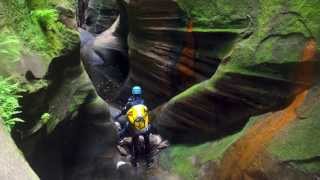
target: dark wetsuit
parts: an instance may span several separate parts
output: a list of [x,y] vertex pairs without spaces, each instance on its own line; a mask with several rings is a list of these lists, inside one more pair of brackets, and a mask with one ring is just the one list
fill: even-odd
[[[140,132],[135,129],[129,122],[128,119],[123,126],[119,133],[120,139],[121,139],[125,137],[132,137],[132,152],[134,152],[134,158],[136,158],[138,154],[136,153],[138,153],[134,148],[138,146],[139,139],[139,135],[141,135],[144,137],[145,149],[145,158],[147,162],[147,163],[151,162],[150,151],[150,142],[149,138],[151,127],[151,125],[150,124],[148,130],[144,132]],[[125,106],[117,117],[118,117],[127,113],[127,112],[131,107],[135,105],[144,104],[144,100],[140,97],[142,96],[131,96],[128,100],[127,104]],[[132,159],[133,163],[136,164],[136,159]]]

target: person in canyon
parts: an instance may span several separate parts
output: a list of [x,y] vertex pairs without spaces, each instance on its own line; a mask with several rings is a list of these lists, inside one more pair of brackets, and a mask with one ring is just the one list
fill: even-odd
[[138,153],[139,137],[143,135],[144,141],[144,158],[147,164],[147,167],[150,167],[152,163],[151,151],[150,146],[150,142],[151,124],[149,123],[148,110],[146,106],[144,105],[144,101],[142,97],[142,88],[139,86],[134,86],[132,89],[132,96],[128,100],[128,101],[119,114],[115,118],[116,122],[119,117],[126,114],[127,116],[127,120],[121,128],[120,127],[119,133],[120,141],[125,137],[131,137],[132,139],[131,151],[132,155],[131,162],[134,167],[138,166],[137,165],[137,159]]

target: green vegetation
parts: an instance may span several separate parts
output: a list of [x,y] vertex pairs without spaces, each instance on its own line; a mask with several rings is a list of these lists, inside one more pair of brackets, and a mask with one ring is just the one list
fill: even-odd
[[285,131],[279,134],[279,135],[271,145],[268,149],[274,155],[283,161],[287,161],[296,167],[304,171],[311,173],[320,173],[320,160],[318,159],[320,151],[320,145],[319,141],[320,135],[320,125],[319,121],[320,117],[320,103],[316,103],[318,104],[312,105],[312,108],[304,110],[303,114],[301,116],[305,118],[297,121],[286,129]]
[[319,32],[320,26],[320,19],[319,12],[320,14],[320,9],[315,7],[318,7],[320,3],[319,0],[306,0],[302,1],[298,0],[293,0],[295,1],[289,1],[289,5],[292,10],[292,11],[299,12],[306,25],[308,26],[308,28],[312,34],[316,39],[318,44],[320,44],[320,30]]
[[1,38],[0,47],[0,56],[1,60],[6,60],[6,62],[11,63],[9,62],[14,62],[18,61],[21,54],[21,50],[22,48],[19,40],[18,37],[11,33],[7,31],[0,33],[0,40]]
[[7,130],[10,132],[17,122],[22,122],[24,121],[14,116],[20,113],[18,99],[19,97],[21,97],[16,94],[22,90],[18,87],[18,83],[16,83],[11,79],[6,79],[1,76],[0,77],[0,116]]
[[33,22],[38,23],[41,28],[41,29],[46,40],[45,45],[46,49],[44,50],[49,56],[53,57],[58,55],[62,53],[61,50],[65,49],[64,48],[68,49],[72,47],[72,45],[70,45],[70,39],[74,42],[78,42],[78,34],[75,32],[65,27],[62,23],[58,21],[58,13],[56,10],[52,9],[44,9],[40,10],[36,10],[31,12],[31,18]]
[[[279,64],[290,62],[297,62],[301,58],[292,52],[301,52],[301,50],[304,46],[304,41],[299,37],[292,35],[294,34],[306,37],[307,38],[313,36],[317,38],[318,42],[320,38],[319,29],[319,17],[318,15],[320,12],[319,8],[314,8],[319,4],[319,0],[305,0],[307,1],[294,0],[289,2],[285,0],[265,0],[259,2],[260,4],[259,14],[252,17],[255,27],[254,34],[248,39],[241,41],[236,45],[231,59],[225,68],[232,66],[237,66],[243,68],[266,62],[273,62]],[[280,75],[284,72],[283,69],[275,69],[273,74]],[[265,74],[262,70],[260,74]],[[269,36],[273,34],[278,36]],[[280,13],[291,12],[284,14]]]
[[20,58],[22,49],[22,46],[17,36],[14,35],[14,34],[7,30],[5,30],[1,33],[0,31],[0,40],[1,38],[0,47],[0,74],[10,74],[12,68],[12,66],[13,68]]
[[39,79],[41,80],[31,81],[30,81],[26,83],[22,83],[20,84],[23,89],[28,93],[30,93],[28,94],[34,93],[42,89],[44,89],[48,87],[49,86],[48,81],[44,79]]
[[[185,179],[196,179],[197,174],[199,169],[197,169],[197,164],[201,165],[209,161],[218,160],[220,159],[225,151],[241,136],[242,132],[234,134],[219,140],[205,143],[200,145],[194,146],[186,146],[180,145],[174,146],[170,149],[170,153],[169,157],[172,161],[170,166],[174,172],[180,175]],[[193,164],[192,158],[194,158],[196,164]]]
[[46,113],[42,114],[42,115],[40,120],[42,124],[47,124],[50,120],[52,118],[50,114],[49,113]]
[[27,0],[28,7],[32,8],[33,9],[38,9],[50,7],[55,7],[56,5],[61,6],[72,9],[75,9],[76,0]]
[[[16,35],[20,39],[23,44],[25,48],[29,48],[30,50],[35,51],[47,58],[50,59],[62,53],[61,51],[65,49],[73,46],[72,42],[78,42],[78,34],[77,32],[67,28],[59,21],[59,15],[57,11],[50,1],[40,0],[35,1],[15,0],[4,1],[4,6],[1,10],[5,11],[3,15],[6,20],[5,25],[6,23],[7,28],[11,33]],[[2,32],[0,30],[0,35]]]
[[65,7],[71,9],[76,9],[77,0],[48,0],[48,3],[51,4],[57,4],[57,5]]
[[191,20],[194,24],[194,26],[198,28],[211,29],[209,28],[217,29],[221,28],[236,29],[241,28],[239,29],[245,28],[249,25],[248,16],[252,10],[251,1],[246,1],[232,0],[227,3],[221,0],[177,0],[178,4],[185,12],[188,20]]

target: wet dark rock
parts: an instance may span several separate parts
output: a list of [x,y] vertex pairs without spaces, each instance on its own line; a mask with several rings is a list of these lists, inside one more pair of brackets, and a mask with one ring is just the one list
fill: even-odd
[[110,27],[113,23],[117,17],[119,13],[118,11],[118,7],[115,0],[105,0],[107,1],[99,0],[80,0],[78,1],[79,23],[80,27],[81,27],[94,34],[99,34]]
[[[81,31],[82,41],[81,53],[83,62],[86,69],[92,81],[96,88],[99,95],[104,99],[114,99],[119,93],[119,89],[120,85],[124,83],[129,72],[129,67],[127,53],[126,51],[127,47],[126,42],[126,38],[121,36],[123,33],[120,26],[120,19],[118,18],[110,29],[101,34],[95,38],[85,31]],[[111,96],[109,95],[114,94]]]

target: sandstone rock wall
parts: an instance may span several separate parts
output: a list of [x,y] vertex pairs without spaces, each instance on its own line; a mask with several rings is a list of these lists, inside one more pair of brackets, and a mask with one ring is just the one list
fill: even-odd
[[[317,154],[319,150],[317,144],[307,150],[314,141],[305,140],[301,143],[302,138],[313,139],[307,131],[313,132],[313,126],[317,126],[317,92],[319,81],[319,44],[320,34],[318,1],[314,0],[300,1],[267,1],[245,0],[237,1],[183,0],[171,1],[142,0],[138,1],[119,1],[120,13],[120,21],[114,24],[116,28],[107,30],[102,38],[92,39],[90,45],[83,47],[82,55],[87,69],[104,68],[104,73],[98,74],[89,73],[91,79],[97,78],[103,82],[108,82],[109,86],[97,87],[98,93],[106,89],[117,93],[99,93],[110,103],[119,104],[128,97],[130,87],[136,83],[144,88],[144,98],[153,111],[153,122],[159,132],[173,143],[181,144],[200,143],[199,147],[184,147],[183,151],[199,153],[200,164],[196,157],[191,160],[179,156],[179,146],[173,148],[166,154],[173,163],[167,167],[183,176],[192,168],[200,168],[200,174],[190,177],[204,179],[269,179],[276,178],[311,179],[319,176]],[[120,63],[126,62],[126,51],[128,55],[129,71],[125,81],[115,77],[109,77],[113,72],[107,69],[113,67],[122,75]],[[113,44],[121,42],[127,38],[127,44],[113,48]],[[100,63],[96,65],[90,55],[98,57]],[[211,141],[209,145],[213,150],[203,148],[206,141]],[[119,53],[125,56],[117,59],[113,53]],[[98,49],[103,41],[106,49]],[[118,28],[128,33],[116,33]],[[207,153],[208,157],[203,158],[201,153]],[[213,156],[216,151],[220,156]],[[116,88],[105,88],[115,86]]]

